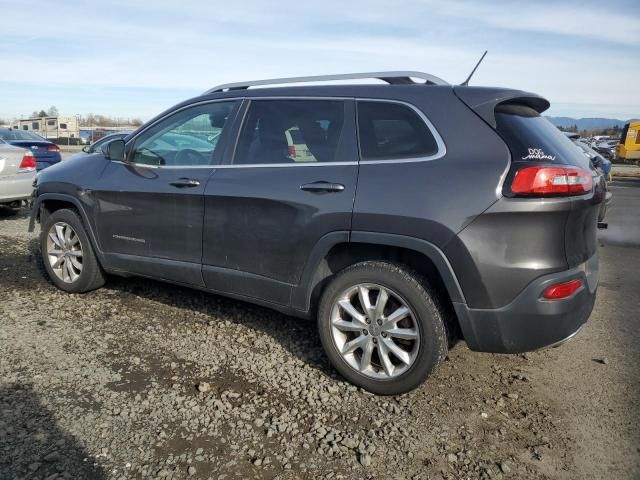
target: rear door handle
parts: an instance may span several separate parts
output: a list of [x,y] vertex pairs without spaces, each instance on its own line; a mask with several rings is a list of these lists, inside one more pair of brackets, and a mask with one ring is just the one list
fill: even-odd
[[339,183],[334,183],[323,181],[320,181],[301,185],[300,189],[304,191],[315,192],[339,192],[344,191],[345,187]]
[[171,185],[178,188],[189,188],[196,187],[200,185],[200,183],[198,180],[187,178],[180,178],[177,180],[169,183]]

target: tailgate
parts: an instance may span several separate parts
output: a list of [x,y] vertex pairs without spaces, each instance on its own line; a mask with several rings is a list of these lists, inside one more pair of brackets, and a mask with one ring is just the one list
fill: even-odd
[[572,201],[572,208],[568,216],[565,232],[565,248],[568,265],[572,268],[582,264],[595,255],[598,246],[597,241],[597,234],[598,216],[606,195],[606,185],[603,176],[598,176],[594,178],[594,191],[592,196],[585,198],[574,198]]

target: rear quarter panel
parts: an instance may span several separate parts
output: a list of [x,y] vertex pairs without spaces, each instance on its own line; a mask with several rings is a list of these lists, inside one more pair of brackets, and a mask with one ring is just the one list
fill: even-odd
[[[450,87],[428,87],[428,89],[409,86],[392,90],[403,94],[387,97],[409,103],[420,109],[435,127],[445,143],[446,153],[443,157],[432,160],[416,162],[405,162],[401,160],[388,163],[360,164],[357,194],[354,209],[353,230],[389,233],[414,237],[428,241],[442,248],[460,231],[497,200],[497,187],[509,164],[510,156],[507,147],[494,131],[457,98]],[[376,98],[383,98],[378,90]]]

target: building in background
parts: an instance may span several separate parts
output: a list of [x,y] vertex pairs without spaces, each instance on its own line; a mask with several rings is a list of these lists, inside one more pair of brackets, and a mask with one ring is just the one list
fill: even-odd
[[66,139],[79,138],[80,135],[78,117],[48,116],[45,117],[40,117],[14,120],[11,125],[13,128],[27,131],[31,131],[45,138],[49,139],[68,138]]

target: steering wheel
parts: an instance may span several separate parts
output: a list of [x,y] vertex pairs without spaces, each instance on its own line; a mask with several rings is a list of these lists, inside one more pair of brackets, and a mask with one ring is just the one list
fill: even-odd
[[175,163],[178,165],[203,165],[207,163],[206,158],[199,152],[193,149],[181,149],[175,156]]

